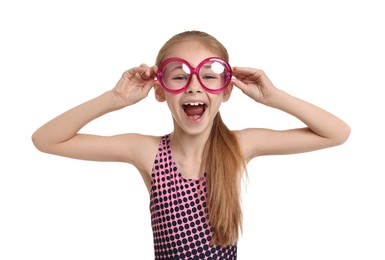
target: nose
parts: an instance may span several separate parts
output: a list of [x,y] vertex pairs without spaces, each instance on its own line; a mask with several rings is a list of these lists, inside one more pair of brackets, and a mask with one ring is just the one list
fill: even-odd
[[197,77],[199,77],[195,74],[192,74],[191,79],[191,80],[185,91],[187,93],[196,93],[194,92],[200,93],[204,91]]

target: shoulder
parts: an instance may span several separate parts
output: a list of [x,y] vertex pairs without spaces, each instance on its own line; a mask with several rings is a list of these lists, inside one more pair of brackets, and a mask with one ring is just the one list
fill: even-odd
[[125,145],[126,154],[125,161],[135,166],[138,170],[150,173],[156,155],[159,147],[162,136],[145,135],[141,134],[129,133],[131,134],[123,134],[120,138],[122,142],[120,145]]
[[233,131],[237,138],[245,159],[247,162],[256,157],[265,153],[265,151],[272,142],[272,139],[274,139],[274,136],[277,131],[269,129],[261,128],[245,128],[247,129],[237,130]]
[[162,137],[162,136],[147,135],[134,133],[128,133],[126,134],[122,134],[122,137],[128,140],[133,143],[139,144],[143,144],[143,146],[158,146]]

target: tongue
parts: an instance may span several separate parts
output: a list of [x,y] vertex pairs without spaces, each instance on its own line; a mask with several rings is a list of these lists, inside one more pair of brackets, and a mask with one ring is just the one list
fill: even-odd
[[203,114],[204,110],[204,107],[202,106],[193,106],[187,105],[189,106],[184,106],[184,110],[187,115],[190,116],[200,115]]

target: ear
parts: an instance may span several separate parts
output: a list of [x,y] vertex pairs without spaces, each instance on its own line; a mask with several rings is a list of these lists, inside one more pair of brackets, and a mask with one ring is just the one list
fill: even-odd
[[231,82],[225,89],[223,92],[223,98],[222,102],[224,102],[228,101],[231,95],[234,85]]
[[155,82],[154,85],[154,91],[156,100],[160,102],[164,102],[166,99],[165,97],[163,88],[160,86],[158,82]]

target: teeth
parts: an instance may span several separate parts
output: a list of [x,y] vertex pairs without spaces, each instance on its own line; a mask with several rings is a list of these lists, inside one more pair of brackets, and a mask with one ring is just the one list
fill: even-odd
[[200,105],[204,105],[204,103],[198,102],[194,103],[184,103],[184,105],[196,106]]

